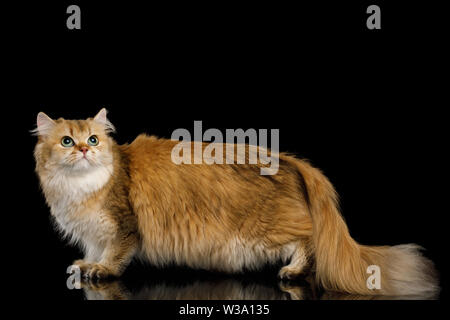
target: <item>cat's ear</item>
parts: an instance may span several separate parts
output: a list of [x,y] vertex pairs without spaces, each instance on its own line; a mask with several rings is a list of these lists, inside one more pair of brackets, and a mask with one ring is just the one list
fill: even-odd
[[104,125],[105,129],[106,133],[115,132],[115,128],[113,124],[107,119],[107,110],[104,108],[102,108],[97,114],[94,118],[94,122],[95,121]]
[[54,126],[56,124],[54,120],[53,120],[43,112],[39,112],[37,116],[36,123],[36,128],[30,132],[32,132],[32,134],[39,136],[43,136],[48,135],[51,130]]

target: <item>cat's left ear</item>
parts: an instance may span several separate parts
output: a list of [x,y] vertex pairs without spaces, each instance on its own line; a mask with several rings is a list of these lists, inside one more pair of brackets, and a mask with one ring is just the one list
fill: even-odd
[[104,108],[102,108],[97,114],[94,118],[94,122],[95,121],[104,125],[105,129],[106,133],[115,132],[115,128],[113,124],[107,119],[107,110]]

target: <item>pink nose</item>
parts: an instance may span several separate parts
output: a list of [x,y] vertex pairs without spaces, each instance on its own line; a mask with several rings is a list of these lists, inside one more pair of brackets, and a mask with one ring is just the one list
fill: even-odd
[[88,148],[87,147],[84,147],[80,148],[80,150],[83,154],[85,156],[88,150]]

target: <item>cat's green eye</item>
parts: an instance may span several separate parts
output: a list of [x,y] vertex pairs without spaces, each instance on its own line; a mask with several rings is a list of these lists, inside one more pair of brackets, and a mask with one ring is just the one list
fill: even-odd
[[98,145],[99,141],[97,137],[98,136],[92,135],[94,136],[89,137],[88,142],[89,145],[94,146]]
[[66,136],[62,138],[61,142],[62,146],[67,147],[71,147],[75,144],[74,143],[73,139],[67,136]]

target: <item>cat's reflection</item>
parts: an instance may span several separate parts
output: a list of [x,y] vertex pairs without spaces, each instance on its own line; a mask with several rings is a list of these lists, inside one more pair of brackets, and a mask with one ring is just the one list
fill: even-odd
[[244,283],[235,279],[222,279],[218,280],[196,280],[190,283],[181,285],[173,284],[162,282],[151,285],[147,284],[139,288],[128,288],[124,282],[120,280],[95,282],[85,281],[82,284],[85,296],[89,300],[270,300],[311,299],[311,291],[306,287],[282,284],[278,287],[272,287],[264,284],[256,283]]
[[281,282],[276,286],[272,286],[265,283],[246,283],[238,279],[226,278],[225,279],[209,280],[197,280],[184,284],[180,284],[160,281],[156,283],[143,285],[138,288],[127,286],[126,282],[120,280],[95,282],[85,281],[82,285],[86,299],[91,300],[307,300],[311,299],[330,300],[398,300],[421,299],[434,299],[437,297],[427,296],[368,296],[347,294],[332,292],[321,292],[319,295],[313,284],[309,286],[302,284]]

